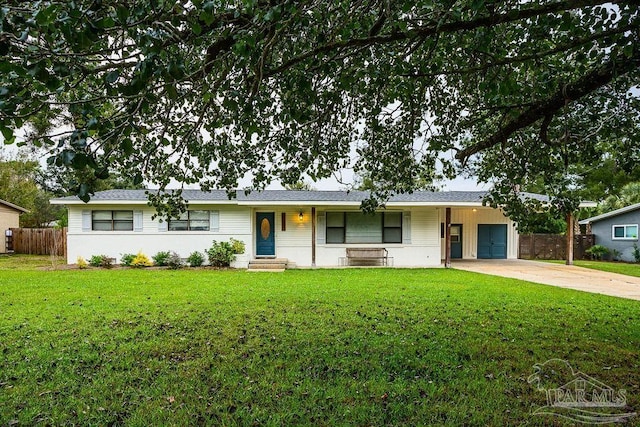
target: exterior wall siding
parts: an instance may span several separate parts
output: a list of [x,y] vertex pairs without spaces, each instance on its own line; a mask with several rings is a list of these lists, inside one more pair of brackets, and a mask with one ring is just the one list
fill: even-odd
[[[115,258],[118,263],[123,253],[135,253],[141,251],[150,257],[160,251],[174,251],[185,258],[195,251],[203,252],[212,245],[213,240],[226,241],[232,237],[245,243],[246,247],[245,254],[237,256],[235,267],[246,267],[252,256],[252,247],[250,213],[249,208],[208,205],[193,207],[198,210],[215,210],[220,212],[219,231],[159,231],[159,219],[151,219],[156,210],[148,206],[130,205],[91,205],[69,207],[69,213],[67,263],[75,263],[79,255],[87,259],[93,255],[103,254]],[[84,210],[130,210],[143,212],[143,224],[142,231],[82,231],[82,216]]]
[[640,210],[628,212],[616,216],[608,218],[592,223],[592,232],[595,236],[595,244],[603,245],[610,250],[617,250],[622,254],[620,260],[631,262],[635,261],[633,254],[633,245],[638,244],[638,239],[622,240],[613,240],[613,225],[640,225]]
[[[484,207],[475,209],[467,208],[452,208],[451,219],[451,224],[462,224],[462,259],[477,259],[478,234],[478,224],[507,224],[507,259],[516,259],[518,255],[518,233],[514,222],[503,214],[501,210]],[[441,258],[445,259],[445,239],[441,237]],[[440,223],[445,223],[445,208],[440,208]]]
[[[203,251],[211,246],[213,240],[226,241],[232,237],[243,241],[246,246],[245,254],[239,256],[234,266],[244,268],[255,255],[255,220],[257,212],[274,212],[274,225],[276,257],[288,259],[291,263],[300,267],[312,267],[312,228],[311,207],[281,206],[268,206],[198,205],[191,208],[199,210],[215,210],[219,212],[219,231],[162,231],[158,219],[153,219],[154,209],[145,205],[92,204],[69,206],[68,246],[68,263],[75,263],[78,256],[88,258],[93,255],[104,254],[114,258],[119,262],[122,254],[142,252],[150,256],[160,251],[174,251],[186,258],[193,251]],[[329,244],[316,240],[316,267],[338,266],[348,247],[385,247],[393,259],[393,265],[399,267],[427,267],[440,266],[444,253],[444,239],[440,239],[440,223],[444,221],[445,208],[427,207],[400,207],[389,210],[405,212],[405,217],[410,217],[410,231],[403,220],[403,243],[345,244]],[[488,208],[478,208],[474,213],[472,209],[452,208],[452,223],[463,223],[463,258],[471,259],[476,258],[478,224],[508,224],[508,258],[517,258],[517,232],[512,222],[499,211]],[[142,231],[83,231],[83,214],[84,210],[125,210],[142,211]],[[358,211],[354,206],[325,206],[317,205],[316,213],[331,211]],[[284,228],[282,221],[284,215],[286,224]],[[324,234],[319,231],[316,237]],[[299,218],[300,211],[304,217]]]
[[8,229],[13,228],[19,228],[19,217],[20,213],[17,211],[0,204],[0,230],[2,241],[0,245],[0,253],[6,253],[5,234]]
[[[381,243],[371,244],[317,244],[316,265],[320,267],[338,265],[341,258],[346,256],[346,247],[383,247],[387,249],[389,257],[393,257],[393,265],[397,267],[428,267],[439,266],[441,262],[439,254],[440,246],[438,238],[439,232],[438,216],[436,208],[414,208],[410,209],[403,209],[403,212],[411,214],[411,242],[396,244]],[[355,210],[352,208],[343,210]]]

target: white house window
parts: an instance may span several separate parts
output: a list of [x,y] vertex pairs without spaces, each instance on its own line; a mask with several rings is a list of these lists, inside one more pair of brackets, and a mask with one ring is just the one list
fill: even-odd
[[209,231],[210,227],[210,220],[209,211],[203,211],[189,210],[181,214],[179,218],[175,219],[170,219],[168,225],[168,231]]
[[613,225],[612,240],[637,240],[638,236],[638,224],[632,225]]
[[97,231],[133,231],[133,211],[122,211],[100,210],[98,211],[92,211],[92,230]]
[[389,212],[369,214],[365,214],[361,212],[326,212],[326,244],[337,244],[352,243],[356,244],[377,243],[402,243],[402,212]]

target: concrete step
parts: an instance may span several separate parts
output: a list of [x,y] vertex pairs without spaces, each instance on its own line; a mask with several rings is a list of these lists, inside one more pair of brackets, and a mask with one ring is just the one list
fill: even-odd
[[288,259],[282,258],[260,258],[250,261],[249,264],[248,269],[252,271],[275,271],[282,270],[282,271],[288,267]]

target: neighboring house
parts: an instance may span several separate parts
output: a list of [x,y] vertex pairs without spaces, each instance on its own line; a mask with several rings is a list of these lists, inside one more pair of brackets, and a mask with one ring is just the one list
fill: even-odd
[[19,218],[20,214],[28,212],[26,209],[6,201],[0,199],[0,230],[2,234],[3,243],[0,246],[0,253],[6,253],[7,251],[6,239],[10,228],[19,228]]
[[638,203],[596,216],[579,221],[579,224],[588,226],[595,237],[595,243],[606,247],[610,250],[616,250],[621,253],[620,260],[627,261],[635,261],[633,254],[634,244],[638,244],[638,236],[640,220],[640,203]]
[[386,208],[374,214],[363,214],[359,209],[361,201],[369,194],[364,192],[267,190],[248,194],[238,191],[235,199],[229,200],[225,191],[183,190],[183,196],[189,203],[187,212],[181,218],[164,221],[152,218],[156,211],[147,205],[145,190],[110,190],[96,193],[86,205],[76,197],[55,198],[51,203],[68,206],[68,263],[74,263],[78,257],[105,254],[119,260],[122,254],[141,251],[151,256],[160,251],[175,251],[183,257],[210,247],[213,240],[226,241],[232,237],[246,243],[246,253],[238,257],[236,267],[246,267],[251,260],[262,257],[286,258],[292,266],[337,266],[345,262],[346,248],[386,248],[394,266],[418,267],[439,266],[445,255],[445,221],[447,208],[451,213],[451,258],[517,258],[518,238],[516,224],[504,215],[501,210],[483,206],[482,199],[487,192],[418,192],[392,197],[386,204]]

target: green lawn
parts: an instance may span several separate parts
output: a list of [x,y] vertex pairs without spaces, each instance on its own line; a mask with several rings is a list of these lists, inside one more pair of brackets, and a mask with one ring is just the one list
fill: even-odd
[[[626,275],[640,277],[640,264],[636,264],[621,262],[597,261],[591,261],[575,260],[574,265],[587,268]],[[558,260],[548,261],[551,262],[564,264],[566,261]]]
[[530,415],[533,410],[545,404],[545,394],[526,382],[534,364],[553,358],[566,359],[576,368],[617,389],[627,389],[627,411],[640,410],[640,302],[452,270],[355,269],[347,270],[298,270],[280,274],[203,270],[37,270],[35,261],[23,262],[0,256],[0,425],[106,425],[110,424],[147,425],[514,425],[562,425],[561,419]]

